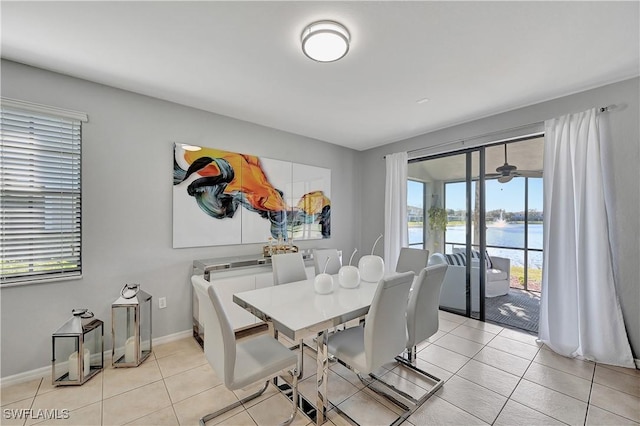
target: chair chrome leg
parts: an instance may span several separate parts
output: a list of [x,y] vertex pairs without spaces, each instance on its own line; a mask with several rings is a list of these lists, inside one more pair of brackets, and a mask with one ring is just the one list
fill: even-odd
[[427,399],[429,397],[439,389],[444,384],[444,380],[441,379],[421,369],[415,365],[416,353],[416,348],[415,345],[412,349],[406,352],[407,358],[400,356],[396,356],[395,360],[400,363],[404,366],[420,374],[425,376],[436,383],[427,395]]
[[292,386],[293,390],[292,401],[292,411],[288,419],[284,422],[279,425],[282,426],[286,426],[290,424],[294,420],[298,410],[298,378],[300,374],[294,369],[290,373],[292,377]]
[[[400,355],[394,359],[404,366],[426,377],[435,383],[433,387],[423,395],[417,398],[401,390],[379,378],[373,374],[369,374],[369,378],[364,377],[349,365],[338,359],[338,362],[356,373],[361,382],[373,391],[387,399],[403,410],[403,411],[390,426],[397,426],[404,422],[410,415],[440,389],[445,384],[443,380],[421,369],[414,365],[416,357],[416,349],[415,347],[405,353],[406,358]],[[384,386],[392,392],[387,392],[374,386],[374,384]]]
[[[213,413],[203,416],[199,421],[199,426],[205,426],[206,422],[235,408],[246,403],[247,402],[258,397],[264,393],[268,386],[270,381],[267,380],[263,388],[248,396]],[[293,391],[292,400],[292,411],[287,420],[280,424],[280,426],[287,426],[295,419],[298,407],[298,379],[299,373],[295,368],[290,371],[292,378],[292,387]]]
[[412,364],[416,362],[417,352],[417,348],[418,347],[414,346],[412,348],[406,351],[407,360]]
[[407,352],[407,358],[400,356],[396,356],[395,360],[400,363],[404,366],[426,377],[435,383],[433,387],[424,395],[418,400],[419,405],[423,403],[442,387],[445,381],[421,369],[415,365],[415,356],[416,350],[415,345],[411,350]]
[[[415,404],[416,400],[406,393],[385,382],[381,379],[373,374],[369,374],[371,379],[364,378],[361,374],[357,374],[358,377],[363,384],[368,388],[387,399],[405,411],[410,410],[409,404]],[[374,383],[378,383],[389,389],[398,396],[408,401],[408,403],[402,401],[398,398],[390,393],[384,391],[380,389],[376,389],[373,385]]]
[[256,392],[217,411],[213,413],[208,414],[199,419],[199,426],[205,426],[206,422],[239,406],[249,401],[258,397],[263,394],[269,385],[269,381],[267,380],[263,388]]

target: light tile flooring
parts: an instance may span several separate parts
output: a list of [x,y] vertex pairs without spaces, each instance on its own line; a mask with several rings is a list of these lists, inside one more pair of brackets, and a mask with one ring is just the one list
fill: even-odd
[[[405,425],[485,425],[636,425],[640,424],[640,370],[618,368],[561,357],[536,342],[533,336],[495,325],[441,312],[440,330],[419,348],[418,366],[447,380],[443,387],[408,419]],[[199,417],[248,394],[249,390],[234,393],[227,390],[209,366],[200,348],[193,339],[188,338],[154,347],[153,355],[140,367],[129,369],[113,369],[109,367],[81,387],[51,387],[49,377],[1,388],[2,425],[60,424],[89,425],[197,425]],[[329,395],[332,402],[362,425],[387,425],[396,418],[397,408],[365,388],[349,370],[337,363],[330,366]],[[287,399],[271,386],[263,396],[212,421],[208,424],[247,425],[276,425],[287,416],[290,406]],[[418,394],[431,387],[429,382],[394,364],[388,364],[382,372],[386,381],[409,393]],[[299,387],[301,393],[310,397],[315,394],[315,361],[313,352],[309,350],[305,357],[305,376]],[[21,420],[7,418],[25,408],[36,417],[43,409],[69,410],[68,419],[46,420],[42,418]],[[328,416],[330,426],[348,423],[333,409]],[[300,411],[293,425],[307,425],[309,421]]]

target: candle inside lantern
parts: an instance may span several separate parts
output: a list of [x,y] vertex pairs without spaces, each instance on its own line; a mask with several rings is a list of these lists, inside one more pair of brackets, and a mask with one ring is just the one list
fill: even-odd
[[136,337],[132,336],[127,339],[127,340],[125,344],[125,361],[126,363],[130,363],[135,362],[135,338]]
[[[68,362],[68,366],[69,370],[68,379],[73,381],[78,380],[78,352],[73,352],[69,357]],[[90,351],[85,348],[83,352],[83,371],[84,377],[88,377],[90,370]]]

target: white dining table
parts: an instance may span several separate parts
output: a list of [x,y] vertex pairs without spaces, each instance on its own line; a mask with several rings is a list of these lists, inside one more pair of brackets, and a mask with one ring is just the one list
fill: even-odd
[[314,291],[313,278],[306,280],[233,294],[233,301],[264,321],[273,323],[273,328],[295,342],[310,336],[316,337],[317,349],[317,393],[315,407],[315,424],[320,425],[325,422],[328,407],[327,390],[328,368],[327,337],[329,329],[365,315],[369,309],[377,287],[377,282],[368,282],[362,281],[358,287],[349,289],[339,286],[338,275],[333,275],[334,289],[330,294],[319,294]]

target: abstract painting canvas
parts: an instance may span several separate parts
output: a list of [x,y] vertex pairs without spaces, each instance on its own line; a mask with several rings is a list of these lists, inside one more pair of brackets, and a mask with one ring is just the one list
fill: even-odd
[[291,196],[293,208],[290,215],[292,218],[290,232],[294,239],[313,239],[328,238],[330,234],[330,218],[331,204],[330,200],[331,174],[330,169],[295,163],[293,163]]
[[175,143],[174,148],[173,208],[173,248],[256,243],[265,243],[270,238],[288,240],[329,238],[331,233],[330,223],[331,203],[331,169],[231,152],[217,149]]
[[[268,184],[274,187],[276,191],[281,193],[282,202],[272,203],[263,206],[262,208],[273,211],[281,209],[286,213],[281,216],[276,216],[277,220],[275,221],[271,219],[266,220],[262,213],[254,214],[242,214],[242,243],[259,243],[267,241],[270,236],[277,240],[279,233],[285,238],[286,233],[284,226],[291,201],[289,189],[291,185],[292,167],[292,163],[289,162],[271,159],[261,157],[259,164]],[[269,213],[267,217],[273,217],[273,214]]]

